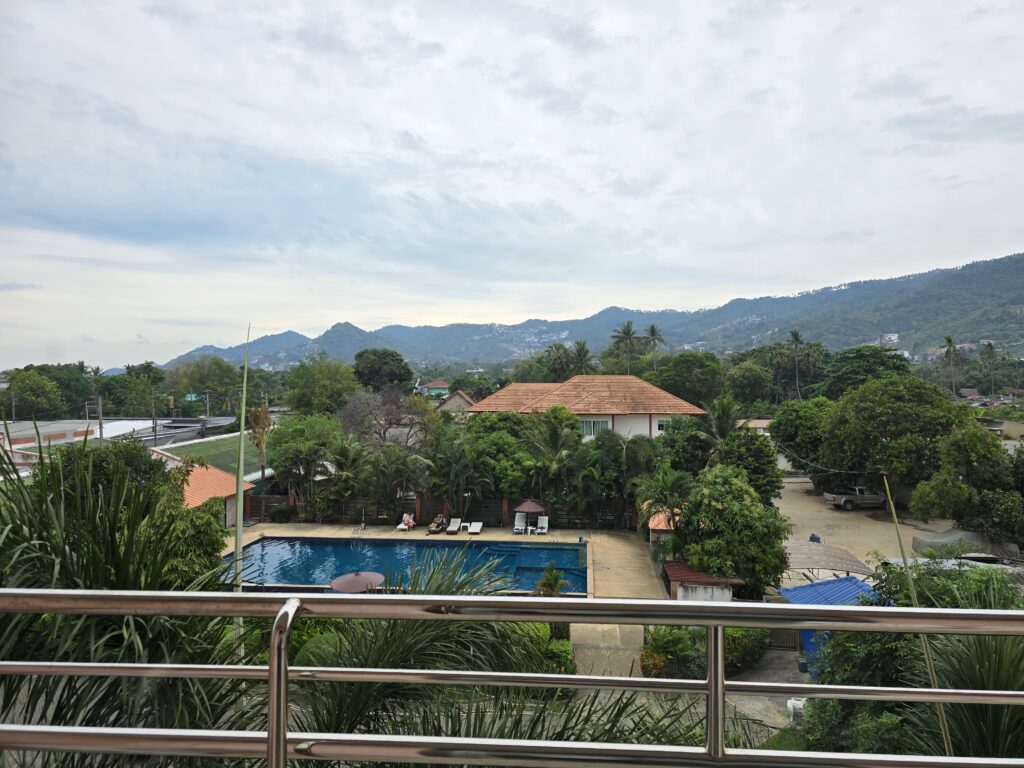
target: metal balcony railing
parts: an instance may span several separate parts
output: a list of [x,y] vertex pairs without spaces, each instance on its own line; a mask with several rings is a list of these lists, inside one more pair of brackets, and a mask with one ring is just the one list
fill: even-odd
[[[82,727],[0,724],[0,749],[177,756],[267,758],[270,768],[283,768],[288,758],[566,768],[584,766],[646,767],[661,766],[900,766],[1024,766],[1024,760],[999,758],[866,755],[726,748],[726,696],[742,694],[918,702],[1024,705],[1024,691],[986,691],[726,681],[723,635],[725,626],[941,634],[1024,635],[1024,611],[952,610],[847,606],[831,607],[779,604],[456,596],[142,592],[0,589],[0,613],[42,614],[274,617],[268,666],[0,662],[1,675],[237,678],[269,682],[268,732]],[[287,730],[288,680],[388,682],[478,686],[549,687],[694,694],[706,696],[705,747],[291,732]],[[295,619],[304,617],[484,621],[524,621],[703,626],[708,629],[706,680],[675,680],[601,676],[394,669],[288,667],[287,640]]]

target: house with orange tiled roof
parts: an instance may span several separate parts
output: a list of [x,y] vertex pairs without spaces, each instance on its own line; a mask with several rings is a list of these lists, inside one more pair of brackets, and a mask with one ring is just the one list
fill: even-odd
[[[224,515],[223,522],[228,526],[232,526],[235,520],[237,480],[234,475],[212,466],[196,466],[191,469],[184,487],[184,506],[188,509],[199,507],[211,499],[223,499]],[[170,467],[180,466],[182,459],[166,451],[150,447],[149,450],[152,455],[162,460]],[[243,494],[255,487],[253,483],[243,482]]]
[[639,435],[654,437],[663,431],[669,420],[675,415],[698,416],[705,414],[702,409],[663,390],[635,376],[625,375],[578,375],[563,383],[513,383],[470,407],[467,413],[499,412],[540,413],[555,405],[564,406],[580,418],[585,440],[609,428],[627,437]]

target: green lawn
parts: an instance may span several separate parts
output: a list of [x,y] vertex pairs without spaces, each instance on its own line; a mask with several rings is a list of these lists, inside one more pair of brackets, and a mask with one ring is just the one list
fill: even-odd
[[[234,475],[237,467],[238,437],[237,433],[216,439],[190,445],[161,447],[161,449],[178,457],[194,456],[204,458],[209,465]],[[244,470],[246,474],[260,470],[257,452],[251,442],[246,438],[244,462]]]

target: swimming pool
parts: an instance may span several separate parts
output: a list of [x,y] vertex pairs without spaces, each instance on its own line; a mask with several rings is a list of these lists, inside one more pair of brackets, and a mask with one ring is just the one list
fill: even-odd
[[264,584],[307,585],[327,585],[337,576],[356,571],[374,571],[386,574],[407,571],[414,560],[420,560],[431,551],[465,551],[469,564],[492,558],[498,562],[496,569],[510,579],[512,589],[532,592],[548,563],[553,561],[570,585],[565,591],[587,593],[587,580],[585,544],[534,544],[507,542],[432,539],[420,540],[264,537],[243,547],[243,574],[246,582]]

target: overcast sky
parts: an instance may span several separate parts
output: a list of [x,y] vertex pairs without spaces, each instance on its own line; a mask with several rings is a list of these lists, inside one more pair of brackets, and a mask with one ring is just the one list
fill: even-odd
[[255,335],[293,329],[313,336],[341,319],[371,329],[390,323],[505,322],[582,317],[609,305],[686,309],[715,306],[734,297],[787,293],[864,278],[893,276],[1024,251],[1024,2],[836,2],[446,2],[57,2],[0,0],[0,367],[81,358],[104,367],[150,358],[161,362],[200,343],[239,344],[251,319]]

